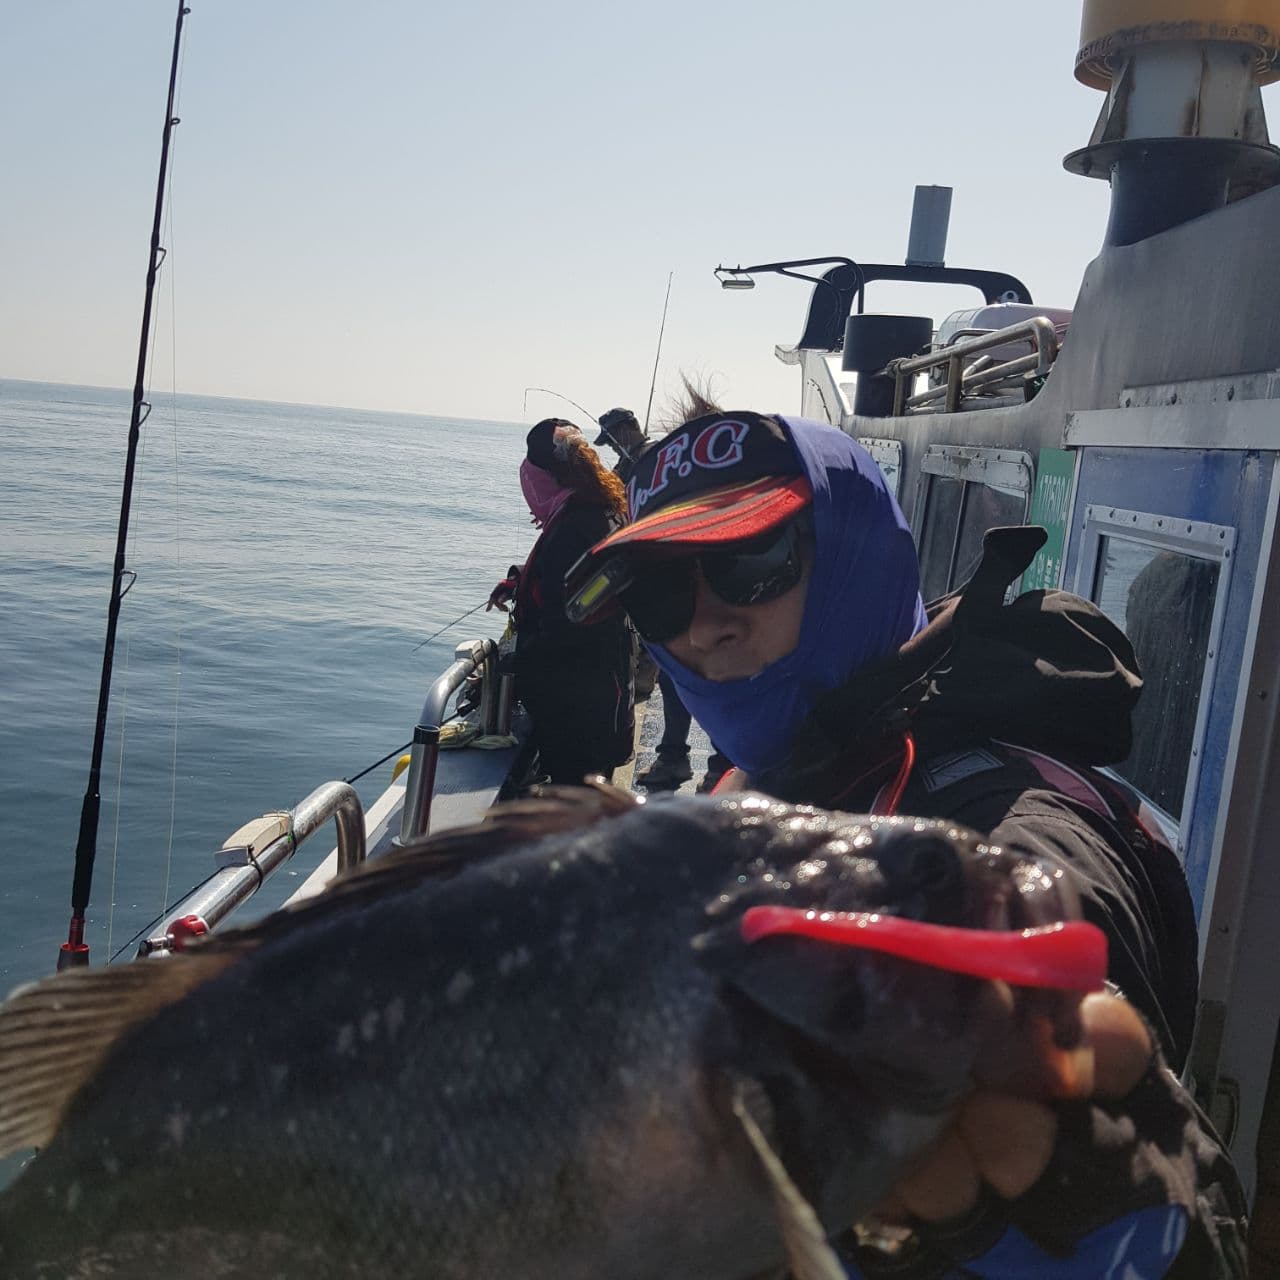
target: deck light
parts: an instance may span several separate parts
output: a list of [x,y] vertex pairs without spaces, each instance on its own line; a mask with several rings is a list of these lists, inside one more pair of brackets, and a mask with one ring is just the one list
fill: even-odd
[[755,280],[740,268],[728,268],[718,265],[713,272],[719,280],[722,288],[732,290],[749,290],[755,287]]

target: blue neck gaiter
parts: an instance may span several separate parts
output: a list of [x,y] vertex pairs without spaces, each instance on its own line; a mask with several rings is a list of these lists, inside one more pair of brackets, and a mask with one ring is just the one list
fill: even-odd
[[657,664],[673,681],[685,706],[723,754],[739,767],[752,774],[776,767],[786,759],[794,734],[821,695],[844,684],[859,668],[892,654],[927,623],[919,591],[918,561],[910,530],[876,463],[860,445],[840,430],[803,419],[783,417],[782,422],[812,487],[816,547],[808,585],[799,645],[789,654],[748,679],[711,682],[684,668],[663,646],[648,645]]

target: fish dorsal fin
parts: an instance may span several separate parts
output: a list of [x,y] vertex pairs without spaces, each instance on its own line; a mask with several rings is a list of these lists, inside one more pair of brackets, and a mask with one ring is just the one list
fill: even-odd
[[[606,819],[618,816],[636,807],[641,801],[634,795],[596,777],[588,779],[583,786],[546,786],[535,788],[530,797],[494,806],[472,831],[487,831],[506,841],[533,840],[547,835],[584,829]],[[451,833],[447,833],[438,839],[447,842]]]
[[280,910],[245,928],[223,930],[193,947],[193,951],[217,950],[227,943],[235,947],[256,944],[365,903],[409,892],[424,882],[453,875],[460,870],[498,856],[519,845],[553,834],[582,830],[635,808],[640,801],[629,793],[597,779],[577,787],[539,787],[533,796],[495,805],[479,822],[425,837],[398,850],[365,862],[331,881],[321,893]]
[[234,947],[219,951],[136,961],[108,968],[72,970],[17,989],[0,1008],[0,1157],[25,1147],[48,1145],[77,1092],[96,1074],[115,1046],[126,1034],[225,969],[239,957]]
[[847,1274],[828,1241],[826,1233],[815,1211],[795,1184],[753,1113],[761,1101],[766,1105],[759,1084],[735,1079],[732,1098],[732,1107],[749,1143],[760,1161],[769,1185],[793,1280],[847,1280]]

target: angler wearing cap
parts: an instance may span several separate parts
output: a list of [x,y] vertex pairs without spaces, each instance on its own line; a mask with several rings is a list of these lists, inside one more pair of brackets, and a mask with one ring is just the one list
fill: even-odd
[[[1011,1275],[1098,1276],[1129,1265],[1124,1274],[1211,1277],[1244,1275],[1244,1203],[1234,1171],[1210,1127],[1159,1062],[1182,1068],[1197,1003],[1196,927],[1189,894],[1174,853],[1143,826],[1138,799],[1095,768],[1125,758],[1141,679],[1128,640],[1094,605],[1064,592],[1031,592],[1005,605],[1006,588],[1023,572],[1045,535],[1037,529],[993,530],[969,585],[925,610],[911,533],[874,460],[844,432],[796,418],[718,411],[691,420],[641,454],[626,487],[632,523],[597,543],[569,575],[569,614],[585,621],[624,609],[691,712],[757,787],[789,800],[854,811],[952,818],[1053,869],[1079,891],[1085,913],[1109,938],[1111,979],[1147,1027],[1128,1039],[1129,1052],[1158,1052],[1119,1102],[1094,1097],[1051,1109],[1019,1097],[1047,1126],[1036,1143],[996,1124],[989,1142],[1029,1157],[1016,1173],[992,1172],[963,1140],[940,1152],[887,1211],[915,1232],[917,1262],[894,1276]],[[874,1276],[875,1265],[862,1259],[849,1274]]]
[[565,616],[565,573],[586,549],[620,527],[626,514],[619,478],[606,471],[580,431],[564,419],[546,419],[536,424],[527,435],[527,454],[520,468],[521,488],[535,523],[542,531],[522,568],[514,568],[490,595],[490,606],[504,610],[512,603],[515,640],[515,692],[530,714],[542,774],[555,783],[580,784],[587,774],[608,775],[631,754],[633,736],[632,639],[622,617],[615,617],[602,628],[580,626]]
[[613,470],[624,483],[629,479],[635,460],[650,442],[634,413],[627,408],[615,407],[600,416],[597,422],[600,430],[593,443],[596,448],[608,447],[618,454],[619,460]]
[[[692,718],[666,672],[656,675],[662,696],[664,727],[654,763],[647,770],[635,776],[635,783],[649,791],[674,790],[683,782],[692,778],[688,740]],[[602,431],[593,442],[596,449],[607,445],[619,454],[620,459],[613,471],[625,482],[629,479],[637,458],[649,441],[633,412],[624,408],[612,408],[597,420]],[[732,765],[728,758],[713,744],[706,772],[698,787],[698,791],[710,791]],[[641,694],[641,679],[647,676],[646,690],[652,688],[655,673],[652,661],[642,648],[638,656],[637,675],[637,697]]]

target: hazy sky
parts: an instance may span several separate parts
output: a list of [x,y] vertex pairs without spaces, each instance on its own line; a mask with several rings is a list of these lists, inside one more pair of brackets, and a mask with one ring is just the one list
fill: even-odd
[[[1106,223],[1107,187],[1063,172],[1061,156],[1087,141],[1102,98],[1072,79],[1080,12],[1076,3],[813,0],[652,0],[632,6],[565,0],[447,4],[428,0],[190,0],[173,157],[170,252],[156,313],[155,388],[520,421],[526,386],[553,387],[597,412],[618,402],[644,409],[668,272],[675,272],[657,398],[685,371],[706,378],[726,403],[775,410],[798,406],[798,373],[775,361],[773,344],[798,337],[808,286],[767,277],[753,293],[722,292],[711,273],[715,263],[840,254],[871,261],[903,260],[914,183],[955,187],[948,264],[1006,269],[1026,280],[1038,302],[1069,306]],[[0,80],[5,198],[0,220],[0,377],[131,386],[175,7],[167,0],[5,0]],[[978,301],[976,292],[880,286],[869,291],[871,308],[942,315]],[[565,407],[531,394],[530,419]]]

